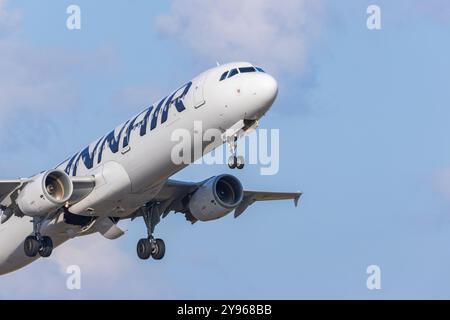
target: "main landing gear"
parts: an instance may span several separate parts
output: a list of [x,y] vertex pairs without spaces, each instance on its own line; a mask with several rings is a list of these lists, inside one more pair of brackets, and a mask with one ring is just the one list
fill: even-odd
[[165,242],[161,239],[156,239],[152,236],[156,225],[160,222],[160,216],[158,211],[153,203],[146,205],[143,209],[143,217],[147,228],[148,238],[140,239],[137,244],[137,254],[140,259],[145,260],[149,259],[151,257],[156,260],[160,260],[164,257],[165,253]]
[[37,221],[33,220],[34,235],[27,237],[24,242],[24,250],[25,254],[29,257],[35,257],[38,253],[42,257],[46,258],[50,256],[53,250],[53,243],[51,238],[47,236],[41,236],[40,231],[41,221]]
[[229,137],[227,143],[229,144],[230,150],[231,155],[228,160],[228,165],[230,169],[235,169],[235,168],[239,169],[243,169],[245,165],[245,160],[243,156],[237,156],[237,141],[238,137],[236,135],[232,137]]
[[140,239],[137,245],[137,253],[139,258],[143,260],[147,260],[151,257],[156,260],[160,260],[164,257],[165,253],[165,244],[163,240],[161,239],[145,238],[147,239]]

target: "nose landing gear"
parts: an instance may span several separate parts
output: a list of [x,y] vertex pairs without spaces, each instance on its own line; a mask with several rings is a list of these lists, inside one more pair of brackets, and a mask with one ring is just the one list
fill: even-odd
[[235,169],[235,168],[239,169],[243,169],[245,165],[245,160],[243,156],[230,156],[229,160],[228,161],[228,165],[230,169]]
[[236,135],[232,137],[230,137],[227,141],[228,145],[229,143],[230,151],[231,155],[228,160],[228,165],[230,169],[235,169],[235,168],[239,169],[243,169],[245,165],[245,160],[243,156],[237,156],[237,137]]

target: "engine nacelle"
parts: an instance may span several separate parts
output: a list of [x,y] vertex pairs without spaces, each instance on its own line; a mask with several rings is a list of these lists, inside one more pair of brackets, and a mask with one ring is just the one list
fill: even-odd
[[223,217],[232,211],[242,202],[243,196],[243,189],[242,185],[238,179],[231,175],[222,175],[210,178],[194,193],[189,202],[189,209],[191,213],[197,220],[204,221],[208,221],[218,219]]
[[28,216],[43,216],[62,206],[71,198],[73,191],[73,184],[68,174],[60,170],[52,170],[35,176],[32,181],[27,183],[25,187],[21,190],[17,200],[17,205],[22,213]]

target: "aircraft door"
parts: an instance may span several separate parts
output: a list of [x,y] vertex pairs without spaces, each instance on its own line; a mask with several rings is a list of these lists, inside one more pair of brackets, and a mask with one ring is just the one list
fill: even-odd
[[198,108],[202,106],[206,103],[204,95],[204,88],[207,77],[207,75],[205,72],[194,84],[193,96],[194,102],[194,108]]

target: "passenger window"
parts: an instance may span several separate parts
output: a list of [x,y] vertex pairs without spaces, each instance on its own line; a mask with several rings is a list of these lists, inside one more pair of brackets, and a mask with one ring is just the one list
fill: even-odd
[[237,69],[232,69],[229,74],[228,77],[229,78],[230,78],[238,74],[239,73]]
[[228,75],[228,71],[227,71],[225,72],[224,72],[220,78],[219,82],[220,81],[224,81],[222,80],[226,79],[227,75]]
[[244,68],[239,68],[240,73],[245,73],[256,72],[256,69],[253,67],[242,67]]
[[258,67],[255,67],[258,72],[260,72],[265,73],[265,72],[262,68]]

